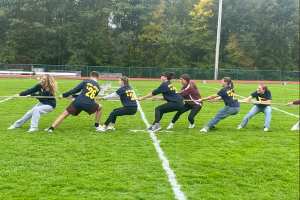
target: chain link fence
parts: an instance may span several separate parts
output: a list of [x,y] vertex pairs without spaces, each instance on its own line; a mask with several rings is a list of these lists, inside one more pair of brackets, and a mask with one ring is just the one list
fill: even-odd
[[[140,67],[129,67],[107,66],[83,66],[61,65],[53,65],[31,64],[0,64],[0,70],[10,70],[33,71],[45,72],[56,71],[76,71],[81,72],[81,77],[88,77],[91,71],[97,71],[100,73],[122,73],[122,75],[131,78],[160,78],[160,74],[165,71],[171,71],[175,73],[174,79],[179,79],[181,74],[189,74],[192,80],[213,80],[215,71],[214,69],[183,68],[178,68]],[[220,80],[224,77],[229,77],[234,80],[242,80],[275,81],[299,81],[299,71],[270,70],[251,70],[229,69],[218,69],[218,80]]]

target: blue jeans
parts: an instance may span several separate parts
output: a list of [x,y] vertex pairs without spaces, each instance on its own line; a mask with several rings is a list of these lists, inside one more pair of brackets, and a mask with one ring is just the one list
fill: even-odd
[[205,125],[205,128],[208,132],[208,130],[219,122],[219,121],[224,119],[230,115],[235,115],[239,112],[240,108],[241,107],[233,107],[225,106],[224,108],[220,109],[216,115]]
[[254,105],[251,110],[247,113],[242,122],[240,125],[244,128],[252,117],[260,112],[263,112],[265,114],[264,127],[266,127],[270,128],[271,115],[272,111],[271,106],[267,106],[263,108],[264,107],[259,107],[255,105]]

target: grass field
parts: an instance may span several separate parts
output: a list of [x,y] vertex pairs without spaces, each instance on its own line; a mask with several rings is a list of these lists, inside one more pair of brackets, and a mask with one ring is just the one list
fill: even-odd
[[[66,119],[51,133],[45,131],[65,109],[72,101],[65,99],[57,100],[57,108],[51,113],[42,116],[39,123],[39,131],[28,133],[30,122],[17,129],[7,130],[9,126],[19,119],[39,101],[35,99],[18,98],[0,102],[0,111],[1,122],[0,131],[0,199],[150,199],[176,199],[167,173],[163,167],[149,132],[145,132],[146,126],[139,111],[133,116],[120,117],[116,120],[115,131],[98,132],[94,131],[94,117],[82,112],[78,117],[71,116]],[[187,112],[182,116],[170,132],[164,132],[175,113],[166,113],[161,121],[162,130],[154,134],[160,142],[159,145],[176,177],[177,183],[187,199],[279,199],[286,200],[299,199],[299,131],[289,131],[299,118],[273,109],[272,114],[271,126],[268,132],[263,132],[263,113],[254,116],[245,129],[236,129],[253,104],[242,104],[240,113],[220,121],[216,128],[206,133],[198,131],[225,105],[221,103],[209,103],[205,102],[203,108],[195,119],[195,129],[188,129]],[[290,85],[268,84],[274,103],[286,103],[299,99],[299,84]],[[0,96],[11,96],[34,86],[40,80],[32,79],[12,79],[2,78],[0,82]],[[136,88],[136,92],[145,95],[158,87],[161,82],[151,81],[131,81],[130,85]],[[141,101],[140,105],[149,123],[154,122],[154,109],[164,101]],[[196,83],[203,98],[216,93],[221,89],[220,83]],[[235,94],[247,97],[256,90],[258,84],[243,84],[235,83]],[[117,101],[100,101],[104,108],[100,124],[104,123],[110,112],[122,104]],[[60,94],[74,88],[81,81],[57,79]],[[279,105],[272,106],[295,115],[299,115],[299,106],[290,107]],[[177,89],[181,88],[180,82],[173,82]],[[113,86],[118,86],[118,81],[111,81]],[[107,82],[99,81],[99,86]]]

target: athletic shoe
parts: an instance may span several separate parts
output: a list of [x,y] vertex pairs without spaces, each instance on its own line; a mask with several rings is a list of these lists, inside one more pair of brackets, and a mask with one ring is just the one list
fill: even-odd
[[96,131],[102,132],[107,130],[104,128],[101,127],[103,126],[99,126],[96,130]]
[[13,125],[11,125],[11,126],[6,129],[13,129],[18,128]]
[[161,129],[161,126],[159,124],[155,124],[152,129],[153,132],[157,131]]
[[209,132],[204,128],[199,131],[203,132]]
[[238,125],[237,129],[241,129],[244,128],[240,125]]
[[44,131],[51,132],[54,130],[50,129],[50,127],[45,129],[44,130]]
[[150,125],[147,129],[148,131],[152,131],[153,127],[153,125]]
[[31,128],[26,132],[29,132],[38,131],[38,128]]
[[268,127],[264,127],[264,131],[268,131]]
[[175,124],[171,123],[170,123],[168,127],[166,128],[169,129],[173,128],[173,125]]
[[291,129],[292,131],[295,130],[299,130],[299,124],[294,125]]
[[109,126],[108,126],[106,130],[115,130],[115,127]]
[[96,129],[98,128],[101,127],[103,126],[99,124],[99,126],[98,127],[96,126],[93,127]]
[[195,124],[190,124],[188,128],[191,128],[189,129],[194,128]]
[[214,125],[209,129],[216,128],[216,125]]

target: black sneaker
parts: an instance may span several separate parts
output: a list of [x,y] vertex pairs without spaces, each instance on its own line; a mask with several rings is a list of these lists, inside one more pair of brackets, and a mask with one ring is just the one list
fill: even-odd
[[159,124],[155,124],[152,129],[153,132],[157,131],[161,129],[161,126]]

